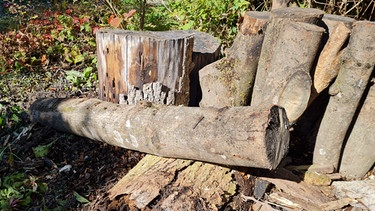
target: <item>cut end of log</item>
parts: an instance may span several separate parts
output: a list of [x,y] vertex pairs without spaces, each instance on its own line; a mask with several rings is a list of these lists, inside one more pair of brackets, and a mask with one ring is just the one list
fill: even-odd
[[273,106],[270,111],[269,116],[269,121],[268,126],[266,130],[266,141],[267,155],[270,162],[268,163],[275,164],[270,169],[276,169],[279,164],[284,157],[288,153],[289,145],[289,122],[286,115],[285,109],[281,107],[277,106]]

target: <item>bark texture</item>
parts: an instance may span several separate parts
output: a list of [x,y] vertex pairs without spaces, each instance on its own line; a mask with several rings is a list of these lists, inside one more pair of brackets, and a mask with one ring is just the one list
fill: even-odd
[[[267,104],[274,104],[279,105],[285,108],[289,119],[292,122],[296,121],[306,109],[309,99],[311,91],[311,83],[310,72],[313,66],[320,44],[324,29],[315,25],[309,23],[317,23],[323,15],[319,10],[304,10],[288,8],[273,10],[271,17],[271,22],[266,30],[266,34],[262,49],[255,81],[252,101],[251,105],[255,106]],[[298,22],[298,21],[305,21],[308,23]],[[284,16],[289,13],[290,17]]]
[[347,49],[342,57],[340,71],[334,84],[330,87],[329,91],[332,96],[330,99],[318,132],[314,153],[313,164],[321,172],[329,173],[338,169],[338,165],[343,143],[347,135],[348,129],[352,121],[360,100],[369,80],[375,64],[375,25],[373,22],[361,21],[354,23],[353,28]]
[[187,105],[189,100],[189,75],[192,68],[193,35],[187,31],[149,32],[140,32],[119,30],[107,29],[102,29],[96,34],[98,63],[98,75],[100,90],[99,95],[100,99],[108,99],[112,102],[126,101],[126,99],[120,99],[119,96],[127,96],[130,87],[134,87],[142,90],[143,84],[154,82],[160,82],[170,91],[176,96],[171,97],[177,99],[181,98],[184,105]]
[[212,64],[207,66],[201,70],[199,76],[202,89],[202,99],[199,106],[213,106],[217,107],[232,106],[249,105],[253,85],[258,62],[264,36],[264,32],[268,23],[269,13],[252,11],[245,13],[244,22],[243,22],[231,48],[227,50],[226,57]]
[[126,195],[128,199],[134,203],[134,207],[138,209],[147,209],[164,190],[168,189],[169,194],[161,198],[152,208],[156,210],[163,210],[167,209],[176,210],[215,210],[229,200],[236,190],[236,185],[232,179],[232,175],[229,168],[187,160],[175,159],[169,159],[148,155],[151,159],[142,159],[138,165],[143,168],[134,168],[111,189],[108,196],[112,199],[121,196]]
[[206,33],[195,31],[191,31],[194,36],[194,45],[192,59],[194,67],[190,74],[190,97],[189,106],[199,106],[199,102],[201,101],[202,97],[202,92],[199,79],[199,72],[202,68],[211,63],[219,59],[220,53],[220,43],[216,39],[216,38]]
[[312,96],[312,100],[321,92],[330,85],[330,84],[336,77],[339,71],[340,66],[340,62],[343,52],[347,46],[347,42],[349,38],[352,26],[354,19],[349,18],[335,15],[331,15],[325,14],[322,20],[321,26],[327,30],[323,37],[322,44],[324,44],[324,48],[320,54],[315,70],[314,75],[314,84]]
[[289,138],[288,123],[284,109],[275,106],[258,108],[250,107],[236,107],[219,109],[211,108],[198,108],[178,106],[169,106],[157,105],[144,101],[135,106],[127,105],[119,105],[95,99],[44,99],[36,102],[32,105],[30,114],[33,121],[48,125],[58,130],[71,133],[125,148],[167,157],[191,159],[227,165],[256,167],[272,169],[276,168],[288,150]]
[[356,120],[353,128],[351,132],[348,140],[344,147],[343,153],[340,166],[340,173],[348,179],[361,179],[370,169],[374,165],[375,161],[375,95],[375,86],[373,83],[367,95],[364,103]]

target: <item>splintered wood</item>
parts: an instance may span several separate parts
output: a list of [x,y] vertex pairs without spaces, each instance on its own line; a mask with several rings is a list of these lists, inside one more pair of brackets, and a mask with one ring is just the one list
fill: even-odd
[[170,99],[174,99],[182,98],[183,104],[187,105],[189,101],[189,75],[192,68],[193,34],[187,31],[149,32],[142,32],[106,29],[101,29],[96,34],[98,63],[99,95],[100,99],[108,99],[112,102],[126,101],[129,89],[142,90],[144,84],[155,82],[160,82],[165,88],[166,98]]

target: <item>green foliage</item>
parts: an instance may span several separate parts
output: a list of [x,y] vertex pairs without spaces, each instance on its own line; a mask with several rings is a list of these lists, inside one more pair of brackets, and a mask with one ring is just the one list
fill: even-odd
[[227,46],[234,38],[237,32],[238,22],[241,15],[249,6],[250,2],[243,0],[216,0],[212,1],[198,0],[176,0],[169,2],[169,6],[179,20],[179,29],[195,29],[201,31],[207,32],[217,37]]
[[18,105],[6,106],[4,101],[4,103],[1,103],[0,101],[0,129],[3,129],[7,127],[10,128],[14,128],[18,126],[21,120],[21,116],[24,112],[24,110]]
[[92,73],[93,67],[88,67],[82,72],[81,72],[74,70],[66,71],[66,79],[72,83],[73,85],[73,86],[81,88],[84,87],[90,87],[94,84],[93,83],[97,81],[97,74],[93,72]]
[[33,150],[35,157],[40,158],[45,157],[49,152],[51,148],[56,141],[54,141],[50,143],[45,145],[41,145],[33,148]]
[[48,188],[46,183],[38,182],[37,178],[33,176],[28,176],[22,173],[13,173],[13,174],[6,176],[0,178],[0,210],[16,210],[24,208],[28,206],[36,196],[47,191]]
[[74,191],[73,196],[74,194],[75,199],[79,202],[85,204],[85,203],[89,203],[90,201],[85,198],[77,193],[77,192]]

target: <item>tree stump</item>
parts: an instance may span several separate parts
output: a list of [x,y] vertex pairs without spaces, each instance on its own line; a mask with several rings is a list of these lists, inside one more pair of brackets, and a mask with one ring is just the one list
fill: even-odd
[[218,61],[207,66],[201,70],[199,76],[202,89],[202,99],[199,106],[213,106],[217,107],[232,106],[249,105],[254,80],[263,40],[264,36],[264,32],[268,23],[269,13],[252,11],[245,13],[244,20],[231,48],[227,50],[226,57]]
[[375,24],[371,22],[361,21],[354,23],[348,46],[341,60],[341,65],[339,73],[336,80],[329,90],[329,92],[332,96],[330,99],[318,132],[314,153],[313,162],[314,166],[310,169],[323,173],[331,173],[337,170],[343,143],[348,135],[348,129],[352,123],[352,121],[363,93],[367,85],[375,64],[375,36],[373,36],[375,32]]
[[167,97],[175,99],[181,99],[181,104],[187,105],[189,101],[189,75],[192,68],[193,35],[187,31],[149,32],[140,32],[119,30],[107,29],[101,29],[96,34],[98,63],[99,95],[100,99],[106,100],[117,103],[121,101],[125,101],[128,99],[120,99],[120,97],[126,97],[130,88],[141,89],[145,83],[159,82],[165,86],[167,93],[170,91],[175,95]]
[[289,119],[292,122],[296,121],[302,114],[307,106],[311,91],[311,81],[310,74],[319,46],[324,29],[315,25],[320,20],[323,15],[322,11],[313,9],[287,8],[273,10],[271,13],[271,20],[266,32],[255,80],[251,105],[255,106],[267,104],[276,104],[285,108]]

